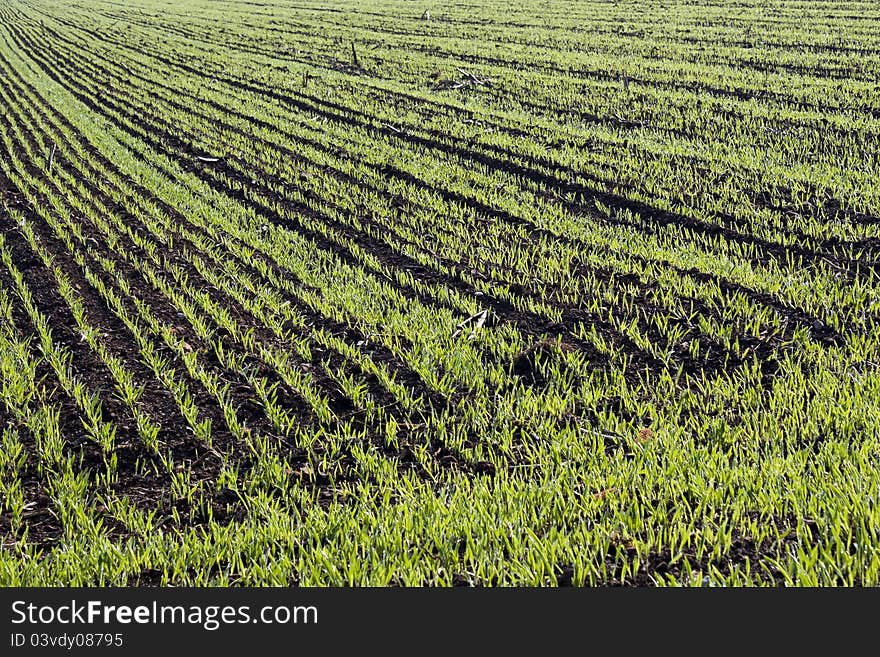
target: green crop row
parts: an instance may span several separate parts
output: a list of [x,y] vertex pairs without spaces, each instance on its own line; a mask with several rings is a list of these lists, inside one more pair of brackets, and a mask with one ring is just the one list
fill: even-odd
[[7,585],[209,584],[214,585],[876,585],[880,580],[880,269],[880,38],[880,14],[868,3],[665,3],[537,2],[419,7],[402,0],[248,3],[75,0],[10,0],[0,6],[0,472],[0,583]]

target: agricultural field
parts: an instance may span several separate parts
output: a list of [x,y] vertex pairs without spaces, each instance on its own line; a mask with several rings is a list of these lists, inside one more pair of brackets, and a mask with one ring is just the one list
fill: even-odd
[[0,0],[0,585],[404,586],[877,586],[880,571],[880,5],[866,1],[330,0]]

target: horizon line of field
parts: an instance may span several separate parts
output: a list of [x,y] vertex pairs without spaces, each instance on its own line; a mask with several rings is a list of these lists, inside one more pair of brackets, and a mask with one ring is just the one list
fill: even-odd
[[[644,34],[637,22],[628,26],[629,31],[621,32],[617,19],[613,17],[606,18],[593,15],[586,23],[578,20],[578,26],[568,29],[580,35],[586,34],[593,35],[606,33],[629,42],[632,37],[643,38]],[[421,36],[427,38],[447,36],[424,32],[431,23],[414,14],[409,21],[419,26],[419,30],[411,32],[401,31],[399,27],[404,17],[397,15],[393,17],[397,30],[384,29],[376,25],[353,25],[343,26],[330,18],[324,21],[330,27],[345,27],[359,34],[368,29],[370,33],[391,34],[395,36]],[[853,53],[863,55],[880,53],[880,48],[847,48],[829,44],[789,43],[768,43],[763,38],[761,42],[763,47],[794,48],[816,48],[820,51]],[[141,9],[126,12],[112,13],[105,9],[97,13],[117,22],[122,21],[151,27],[159,25],[155,22],[147,22],[151,19],[167,18],[169,14],[150,14]],[[262,35],[267,31],[279,32],[284,36],[297,35],[315,37],[314,22],[300,23],[296,26],[307,30],[301,32],[287,31],[281,27],[274,27],[263,24],[252,25],[239,21],[236,26],[259,29]],[[677,40],[690,44],[706,44],[718,45],[717,35],[713,35],[712,39],[702,39],[676,34],[662,34],[663,45],[667,46]],[[763,60],[759,62],[751,60],[736,60],[731,64],[721,62],[721,66],[734,68],[753,67],[760,71],[765,71],[768,63]],[[479,27],[481,38],[486,43],[510,44],[510,40],[495,39],[487,36],[484,30],[497,24],[484,20],[471,23]],[[539,42],[529,42],[513,41],[521,46],[532,46],[555,53],[570,54],[582,52],[582,50],[561,50],[557,47],[544,46]],[[799,67],[780,62],[780,67],[787,71],[793,70],[801,73],[816,72],[816,67]],[[254,11],[252,6],[240,11],[250,17],[265,16],[277,17],[277,13],[263,14]],[[200,20],[212,20],[210,16],[188,14],[189,25],[194,26]],[[593,23],[610,23],[618,29],[601,32],[594,27]],[[439,21],[435,18],[433,24],[462,25],[467,23],[461,20],[449,19]],[[174,22],[160,24],[163,30],[169,29],[178,30],[180,23],[175,18]],[[722,45],[733,48],[739,47],[745,50],[753,50],[755,43],[743,41],[741,46]],[[373,12],[360,12],[355,8],[348,8],[344,11],[348,15]],[[563,26],[553,25],[554,34],[567,29]],[[209,32],[214,30],[219,19],[214,19],[209,25]],[[645,18],[645,25],[656,28],[657,24]],[[798,15],[795,25],[803,25],[803,15]],[[807,37],[814,32],[806,30],[796,35]],[[384,18],[389,18],[388,14],[374,13],[374,15]],[[141,17],[145,22],[133,20],[134,15]],[[319,24],[323,21],[316,16],[311,18]],[[227,8],[223,10],[225,16],[231,10]],[[863,15],[859,15],[860,19],[871,19]],[[846,71],[847,78],[854,71]],[[714,25],[715,30],[719,29],[720,25]],[[583,45],[582,40],[578,40],[578,45]],[[453,52],[441,54],[459,54]]]
[[[517,73],[540,71],[557,73],[575,78],[599,76],[604,72],[597,69],[564,67],[552,60],[523,62],[452,50],[444,50],[435,45],[406,43],[392,44],[385,41],[371,41],[370,37],[377,33],[399,35],[393,31],[379,30],[372,26],[368,31],[356,26],[348,37],[357,39],[357,44],[368,49],[373,58],[382,55],[381,47],[391,52],[405,52],[414,49],[446,63],[457,57],[461,62],[486,63],[509,69],[513,67]],[[726,60],[720,59],[706,61],[706,53],[701,50],[699,56],[692,55],[690,47],[668,55],[665,49],[661,50],[649,40],[639,39],[650,54],[643,60],[653,62],[674,61],[704,66],[708,65],[721,72],[753,69],[757,73],[776,73],[795,74],[805,79],[828,80],[850,79],[856,74],[864,72],[860,65],[845,67],[830,67],[769,61],[763,56],[761,60],[732,58]],[[135,20],[123,13],[117,14],[103,13],[107,18],[117,21],[121,20],[149,28],[159,28],[177,33],[189,38],[194,38],[191,33],[180,27],[180,22],[168,23]],[[580,40],[578,44],[580,50],[564,50],[558,45],[542,47],[538,44],[537,49],[558,55],[592,54],[587,49],[590,44]],[[276,28],[285,37],[315,37],[314,25],[307,24],[302,31],[288,31]],[[237,43],[234,48],[257,54],[279,56],[278,51],[258,48]],[[480,42],[510,45],[511,41],[489,38],[481,31]],[[280,56],[284,60],[313,65],[318,63],[312,59],[299,59]],[[216,25],[223,19],[215,19],[204,34],[207,38],[216,31]],[[424,36],[427,41],[437,36],[412,33],[402,36]],[[880,49],[867,49],[862,55],[876,54]],[[333,50],[324,56],[334,59],[339,50]],[[631,60],[637,54],[630,47],[627,51]],[[669,41],[665,37],[661,43],[664,48],[669,47]],[[261,26],[252,26],[262,34],[265,29]],[[196,27],[195,21],[189,21],[187,27]],[[691,41],[688,46],[707,42]],[[468,43],[468,39],[458,36],[458,40]],[[850,105],[849,110],[865,109]],[[336,35],[334,39],[344,40],[343,35]],[[168,16],[149,16],[148,18],[164,18]],[[533,46],[536,44],[518,43],[523,46]],[[786,99],[785,94],[779,94],[777,98]],[[586,27],[578,33],[589,33]],[[208,38],[206,42],[219,43]],[[631,81],[645,83],[644,79]],[[766,47],[762,47],[762,52],[766,53]],[[754,46],[744,50],[753,50]],[[394,65],[393,60],[387,64]]]
[[[373,47],[360,31],[356,31],[358,44],[369,49],[372,58],[380,57],[379,46],[391,51],[410,54],[415,50],[449,65],[450,60],[471,63],[481,63],[515,72],[519,74],[541,72],[562,74],[577,80],[625,80],[629,83],[651,86],[659,82],[620,73],[615,75],[599,69],[567,68],[552,62],[525,62],[456,51],[406,43],[395,47],[383,41],[376,41]],[[294,57],[280,53],[277,49],[261,48],[209,38],[218,30],[209,28],[199,36],[181,27],[179,22],[165,23],[136,20],[125,14],[104,14],[107,18],[118,22],[122,20],[129,24],[181,35],[193,41],[233,48],[239,51],[271,57],[279,60],[331,70],[333,62],[338,62],[339,48],[325,53],[316,53],[316,57]],[[728,61],[710,63],[723,70],[739,70],[751,68],[760,73],[795,73],[807,79],[814,78],[821,80],[845,80],[860,72],[862,68],[823,68],[812,65],[733,59]],[[813,103],[789,98],[777,92],[762,90],[757,97],[767,97],[800,107],[816,107]],[[715,88],[717,95],[746,99],[752,92],[733,89]],[[307,26],[301,32],[276,29],[285,37],[314,37],[314,26]],[[704,64],[708,63],[698,59],[689,60],[686,52],[667,56],[671,62],[689,61],[693,64]],[[835,106],[836,111],[864,111],[856,106]],[[646,61],[657,62],[664,61],[664,56],[656,56],[655,47]],[[563,53],[555,46],[547,52]],[[869,108],[875,115],[880,115],[880,110]],[[394,65],[394,61],[385,61],[386,66]],[[188,27],[192,29],[196,26],[190,20]],[[701,84],[691,81],[686,84]],[[213,23],[221,23],[219,18]],[[571,53],[584,51],[567,51]]]
[[[804,109],[818,109],[831,112],[871,112],[875,118],[880,117],[880,109],[875,107],[847,106],[828,106],[824,108],[813,101],[799,100],[781,93],[768,90],[758,92],[749,87],[729,89],[705,85],[704,74],[682,83],[664,79],[658,80],[617,73],[610,73],[605,69],[579,69],[565,68],[551,62],[522,62],[518,60],[510,61],[483,55],[436,50],[431,52],[446,63],[450,57],[460,57],[462,62],[481,62],[506,68],[510,65],[519,65],[518,74],[523,73],[522,66],[527,63],[530,71],[541,70],[577,78],[581,75],[601,80],[620,82],[626,76],[631,83],[647,85],[672,84],[675,88],[691,91],[698,89],[717,95],[744,100],[755,98],[773,99],[779,102]],[[275,59],[313,66],[319,68],[331,69],[332,65],[326,62],[322,63],[314,60],[292,58],[277,50],[262,50],[250,45],[229,40],[219,41],[216,36],[218,30],[212,28],[198,38],[181,26],[180,22],[161,24],[134,20],[121,14],[107,17],[115,19],[114,24],[123,20],[127,23],[140,25],[146,28],[168,30],[195,41],[235,49],[252,54],[260,54]],[[740,61],[724,68],[739,71],[750,66],[761,67],[767,64],[751,61]],[[812,66],[796,71],[802,73],[815,72],[816,67]],[[662,61],[662,55],[658,58],[655,51],[647,61]],[[850,71],[845,75],[841,74],[840,79],[851,79],[854,71]],[[329,52],[326,56],[331,62],[340,61]],[[683,54],[677,53],[674,60],[680,62]],[[560,52],[555,44],[551,51],[555,53]],[[314,31],[303,34],[314,38]],[[758,68],[759,72],[768,73],[764,68]],[[243,41],[246,35],[240,35]]]

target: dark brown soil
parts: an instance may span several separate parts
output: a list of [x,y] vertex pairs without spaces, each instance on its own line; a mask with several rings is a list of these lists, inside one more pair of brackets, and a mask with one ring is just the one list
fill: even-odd
[[[149,329],[146,339],[185,383],[202,419],[211,421],[213,446],[200,443],[171,393],[145,360],[136,336],[122,316],[153,317],[187,347],[200,366],[226,383],[236,420],[267,441],[287,467],[285,485],[312,492],[319,504],[345,503],[338,485],[358,481],[356,449],[348,442],[328,458],[335,471],[323,472],[305,450],[278,432],[256,394],[249,375],[277,384],[277,403],[306,429],[351,430],[363,447],[394,463],[396,471],[432,482],[432,472],[494,477],[496,464],[471,457],[436,438],[418,411],[406,412],[379,379],[337,350],[321,347],[308,330],[285,326],[296,338],[312,340],[313,358],[292,357],[295,367],[308,374],[334,414],[331,421],[320,420],[308,399],[282,381],[271,363],[251,353],[198,302],[203,292],[263,347],[285,349],[284,341],[231,293],[217,288],[191,257],[203,239],[218,249],[202,258],[210,269],[228,260],[258,283],[275,287],[257,264],[288,281],[295,277],[263,252],[248,260],[220,247],[211,233],[128,177],[47,103],[25,103],[23,121],[14,111],[0,115],[0,125],[15,143],[8,168],[21,160],[24,178],[44,184],[81,229],[85,238],[74,247],[91,274],[110,290],[132,289],[122,300],[125,314],[112,305],[37,208],[52,205],[36,187],[20,190],[0,168],[0,200],[24,215],[44,248],[81,298],[87,323],[99,329],[101,342],[145,388],[137,408],[162,428],[158,440],[176,470],[185,469],[204,487],[192,502],[171,495],[172,474],[141,440],[133,412],[115,392],[113,372],[78,332],[73,312],[59,292],[54,272],[32,251],[21,230],[7,220],[0,229],[40,313],[51,319],[53,340],[72,355],[72,374],[101,400],[103,419],[116,427],[116,481],[106,492],[129,499],[170,526],[178,513],[184,526],[242,521],[247,512],[237,492],[216,483],[227,457],[245,480],[259,469],[226,416],[220,398],[187,372],[187,360]],[[250,121],[338,158],[352,156],[223,106],[131,72],[128,83],[108,60],[75,51],[76,43],[48,28],[38,37],[11,24],[12,40],[49,76],[93,111],[179,166],[222,197],[251,210],[263,220],[298,235],[347,264],[360,267],[359,249],[373,257],[385,272],[407,271],[420,285],[405,284],[381,272],[373,273],[406,299],[431,309],[463,313],[456,305],[423,292],[429,285],[449,289],[478,301],[487,312],[487,328],[513,327],[524,340],[523,350],[502,364],[520,386],[541,390],[554,382],[553,369],[574,380],[567,354],[586,355],[591,373],[622,369],[629,383],[668,367],[600,312],[589,311],[540,281],[510,282],[503,267],[493,269],[469,256],[440,255],[390,229],[387,220],[366,208],[351,209],[261,169],[259,156],[233,154],[241,140],[317,171],[319,164],[293,149],[247,133],[235,121]],[[291,109],[456,162],[514,176],[539,190],[545,199],[588,221],[624,226],[652,236],[672,227],[694,243],[719,238],[751,248],[756,264],[794,260],[833,268],[849,281],[878,268],[879,241],[841,242],[802,235],[790,245],[757,236],[749,223],[725,213],[707,219],[667,210],[661,201],[634,200],[636,190],[501,146],[457,143],[438,130],[402,131],[375,125],[372,116],[309,93],[291,94],[256,81],[203,70],[182,58],[149,53],[125,46],[163,65],[272,99]],[[584,254],[570,272],[622,295],[636,310],[620,311],[649,341],[668,347],[685,377],[704,379],[758,362],[767,384],[778,371],[781,351],[799,329],[808,328],[810,339],[823,350],[841,345],[847,334],[776,296],[739,284],[720,275],[631,255],[633,266],[666,268],[683,279],[718,285],[722,302],[680,296],[673,301],[689,314],[720,320],[724,301],[739,296],[785,320],[781,329],[755,337],[736,327],[739,349],[727,348],[685,319],[669,319],[686,334],[673,346],[648,318],[664,310],[657,281],[591,264],[597,249],[483,202],[479,197],[440,187],[392,163],[369,167],[374,180],[361,180],[327,164],[320,171],[364,194],[377,195],[402,213],[425,209],[409,198],[392,197],[377,180],[395,180],[464,208],[478,221],[507,226],[519,246],[559,242]],[[389,371],[430,414],[453,413],[471,391],[442,395],[391,349],[344,318],[324,316],[307,301],[318,290],[296,278],[278,293],[309,327],[320,327]],[[718,568],[723,574],[748,562],[754,566],[778,555],[769,546],[737,532],[727,553],[713,562],[689,549],[675,556],[666,551],[648,554],[635,574],[620,577],[637,552],[634,542],[617,539],[605,559],[608,577],[601,585],[651,585],[652,576]],[[9,409],[0,406],[0,428],[15,427],[29,454],[21,476],[29,511],[24,516],[29,543],[48,551],[65,533],[39,468],[36,440]],[[60,411],[66,454],[78,471],[94,476],[108,470],[107,457],[85,431],[76,400],[64,390],[34,339],[30,350],[49,403]],[[330,371],[340,371],[363,382],[373,402],[398,424],[397,447],[386,445],[383,422],[341,391]],[[137,263],[153,261],[138,239],[159,247],[156,272],[210,328],[211,339],[202,338],[178,301],[170,299]],[[634,416],[616,396],[574,411],[566,420],[591,420],[608,411],[648,431],[653,418]],[[791,190],[751,190],[752,203],[782,213],[809,210],[789,204]],[[867,226],[879,221],[826,197],[823,213]],[[169,219],[175,247],[169,249],[140,219],[143,215]],[[53,173],[30,161],[27,151],[42,152],[44,139],[59,146]],[[112,249],[103,230],[91,217],[122,220],[134,234],[118,229],[119,247]],[[607,435],[602,444],[607,457],[634,458],[627,439]],[[177,125],[149,109],[160,105],[197,118],[199,127]],[[33,337],[36,328],[20,302],[13,307],[15,331]],[[123,539],[132,531],[99,506],[106,533]],[[617,354],[610,358],[578,332],[591,326]],[[539,438],[515,426],[511,468],[519,465],[516,448]],[[158,586],[164,573],[147,568],[133,578],[136,585]],[[578,579],[573,565],[561,564],[556,573],[558,586],[568,586]],[[749,100],[754,94],[700,86],[704,93]],[[220,350],[245,357],[241,372],[224,365]],[[4,94],[24,93],[28,83],[13,73]],[[13,541],[10,512],[0,513],[0,536]],[[782,544],[796,540],[792,518],[773,520],[787,534]],[[771,568],[760,572],[768,584],[782,584],[783,575]],[[452,578],[455,585],[485,585],[460,572]],[[288,492],[280,484],[266,493],[285,503]],[[0,287],[15,289],[9,273],[0,267]],[[470,429],[465,448],[478,446],[484,438]],[[207,159],[206,144],[215,144],[224,153]],[[596,214],[597,202],[614,210],[607,218]],[[699,338],[701,355],[692,357],[688,346]],[[497,353],[482,353],[486,365],[496,365]],[[863,249],[870,257],[854,261],[852,249]],[[800,107],[797,100],[777,95],[779,103]],[[85,30],[98,40],[120,46],[107,36]],[[604,79],[604,72],[582,71],[584,77]],[[617,128],[633,129],[641,126],[618,120]],[[539,302],[554,312],[527,310]],[[428,265],[413,254],[432,256]],[[427,447],[427,464],[418,454]]]

